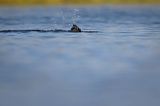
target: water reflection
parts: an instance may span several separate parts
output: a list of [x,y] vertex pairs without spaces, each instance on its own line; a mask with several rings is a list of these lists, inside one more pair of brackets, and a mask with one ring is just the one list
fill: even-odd
[[[159,81],[160,69],[159,65],[160,61],[159,40],[160,29],[159,22],[159,8],[146,7],[142,9],[142,7],[137,8],[127,8],[106,7],[102,8],[99,7],[95,8],[79,8],[79,15],[81,16],[80,23],[82,24],[82,28],[92,30],[97,29],[101,33],[54,33],[50,32],[44,33],[37,32],[21,33],[0,33],[0,106],[43,106],[47,105],[70,106],[107,106],[105,105],[114,106],[118,105],[123,106],[148,106],[160,104],[160,90]],[[45,26],[51,25],[50,20],[54,18],[58,24],[60,19],[59,17],[57,8],[34,8],[32,9],[11,10],[20,12],[13,15],[15,19],[22,16],[26,17],[18,22],[23,23],[24,29],[30,28],[31,29],[41,29],[46,28],[40,24],[38,19],[48,21]],[[10,21],[14,26],[10,26],[2,21],[1,28],[4,29],[20,29],[23,25]],[[0,16],[7,17],[11,16],[10,12],[2,12],[6,10],[0,10]],[[70,19],[68,13],[65,13],[68,20]],[[56,28],[62,28],[61,24],[56,26]],[[150,21],[147,16],[153,17]],[[53,15],[49,15],[52,13],[56,13]],[[91,18],[96,15],[98,17]],[[38,17],[36,19],[32,17]]]

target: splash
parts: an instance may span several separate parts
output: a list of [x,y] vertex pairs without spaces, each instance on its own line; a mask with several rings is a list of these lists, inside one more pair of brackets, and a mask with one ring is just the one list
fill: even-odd
[[65,8],[61,8],[60,13],[60,14],[62,18],[62,27],[65,28],[66,26],[66,22],[64,13],[66,12],[64,12]]
[[74,9],[73,13],[72,22],[73,24],[77,24],[78,21],[80,17],[79,14],[79,10],[78,9]]

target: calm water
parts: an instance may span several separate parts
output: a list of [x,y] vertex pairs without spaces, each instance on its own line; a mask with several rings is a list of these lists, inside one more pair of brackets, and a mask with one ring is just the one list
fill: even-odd
[[[32,7],[28,8],[12,7],[1,7],[0,10],[0,35],[0,106],[159,106],[160,104],[160,6],[107,6],[105,7]],[[79,25],[83,31],[97,31],[99,32],[88,33],[84,32],[80,33],[62,32],[44,32],[34,31],[24,32],[20,30],[52,30],[58,29],[69,30],[73,22]],[[1,30],[19,30],[15,32],[4,32]]]

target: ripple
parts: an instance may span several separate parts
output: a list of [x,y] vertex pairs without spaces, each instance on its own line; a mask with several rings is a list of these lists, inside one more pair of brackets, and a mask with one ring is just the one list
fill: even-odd
[[[16,33],[23,33],[36,32],[42,33],[51,32],[55,32],[53,33],[60,32],[71,32],[70,30],[57,29],[53,30],[48,30],[34,29],[25,29],[27,30],[23,29],[25,30],[0,30],[0,33],[13,33],[11,32]],[[98,31],[82,31],[83,34],[84,33],[98,33]],[[73,33],[77,33],[77,32],[72,32]],[[81,33],[82,32],[78,32],[78,33]]]

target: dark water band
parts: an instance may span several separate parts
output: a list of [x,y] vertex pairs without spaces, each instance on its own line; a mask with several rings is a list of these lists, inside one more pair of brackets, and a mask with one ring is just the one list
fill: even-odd
[[0,30],[0,33],[13,33],[11,32],[16,33],[23,33],[36,32],[44,33],[47,32],[66,32],[79,33],[98,33],[98,31],[87,31],[77,32],[73,32],[70,30],[54,29],[56,30],[45,30],[33,29],[29,30],[31,29],[27,30]]

